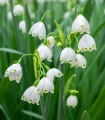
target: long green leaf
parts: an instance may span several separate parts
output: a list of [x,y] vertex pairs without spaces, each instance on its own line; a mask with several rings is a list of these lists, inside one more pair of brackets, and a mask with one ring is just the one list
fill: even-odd
[[10,119],[4,108],[0,105],[0,108],[3,112],[6,117],[7,120],[11,120]]
[[0,48],[0,51],[9,52],[9,53],[13,53],[21,55],[25,54],[21,52],[19,52],[19,51],[8,48]]
[[89,72],[92,68],[95,63],[100,56],[101,54],[105,49],[105,44],[99,51],[97,55],[94,59],[92,63],[91,62],[91,66],[89,66],[89,67],[85,73],[79,85],[80,87],[85,80],[86,80],[85,77],[87,76]]
[[90,116],[91,116],[92,120],[100,120],[98,119],[102,120],[99,118],[102,116],[104,118],[105,118],[105,114],[101,114],[105,111],[105,86],[104,88],[97,99],[96,100],[95,102],[91,108],[89,112]]
[[21,112],[29,116],[34,117],[40,119],[42,119],[42,116],[36,113],[30,111],[24,110],[21,111]]

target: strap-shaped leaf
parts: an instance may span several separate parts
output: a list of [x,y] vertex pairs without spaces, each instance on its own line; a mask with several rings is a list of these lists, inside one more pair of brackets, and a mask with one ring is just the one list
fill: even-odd
[[21,111],[21,112],[27,115],[35,118],[42,119],[42,116],[36,113],[30,111],[24,110]]
[[90,120],[90,117],[87,111],[85,111],[82,113],[81,120]]
[[65,40],[65,37],[61,27],[60,26],[55,19],[54,21],[57,27],[59,34],[60,39],[63,44],[64,44]]
[[41,66],[39,65],[38,64],[38,63],[41,64],[41,62],[39,54],[37,50],[35,50],[34,55],[35,55],[33,59],[34,59],[34,67],[35,79],[37,80],[40,75]]

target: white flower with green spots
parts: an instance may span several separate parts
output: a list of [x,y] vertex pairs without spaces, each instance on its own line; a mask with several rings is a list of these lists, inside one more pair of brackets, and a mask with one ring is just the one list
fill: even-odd
[[38,36],[40,40],[46,37],[46,30],[45,26],[43,22],[38,22],[34,24],[31,28],[29,32],[29,34],[30,34],[34,37]]
[[86,68],[86,61],[85,57],[80,54],[76,54],[76,60],[74,63],[73,62],[71,67],[75,66],[78,67]]
[[95,41],[91,35],[87,34],[86,34],[82,36],[79,42],[77,52],[82,51],[80,52],[89,51],[96,50],[96,46]]
[[53,36],[49,36],[47,39],[47,45],[50,49],[51,48],[54,46],[55,40]]
[[45,58],[46,59],[50,62],[52,62],[52,53],[49,47],[48,49],[48,46],[43,44],[42,44],[37,48],[39,49],[37,49],[41,60],[42,62]]
[[59,70],[55,68],[50,68],[52,69],[48,70],[47,74],[47,78],[48,78],[53,82],[54,81],[54,77],[59,77],[63,76],[62,72]]
[[23,33],[27,32],[26,31],[26,24],[25,20],[23,20],[19,22],[19,29],[22,30]]
[[39,95],[43,95],[43,93],[48,93],[49,92],[54,93],[54,85],[52,81],[48,78],[47,77],[43,77],[39,82],[37,86],[37,92],[41,94]]
[[61,51],[60,58],[61,63],[62,65],[65,61],[65,63],[70,63],[71,64],[76,60],[76,56],[75,51],[71,48],[67,47],[65,48]]
[[26,90],[23,95],[22,98],[23,101],[27,101],[29,103],[35,104],[35,102],[38,106],[39,105],[40,95],[37,91],[37,87],[33,86],[32,86],[27,89]]
[[86,18],[81,14],[77,16],[72,25],[72,33],[80,32],[78,33],[83,34],[85,32],[89,34],[90,32],[90,27],[88,22]]
[[18,63],[11,65],[6,71],[4,77],[9,77],[10,81],[16,80],[17,83],[19,83],[22,76],[22,69],[19,63]]
[[70,95],[67,99],[67,105],[68,107],[72,106],[74,109],[77,105],[78,101],[76,96],[71,95],[71,97]]
[[13,12],[15,16],[18,16],[24,13],[24,7],[22,5],[18,4],[19,5],[15,5],[13,9]]

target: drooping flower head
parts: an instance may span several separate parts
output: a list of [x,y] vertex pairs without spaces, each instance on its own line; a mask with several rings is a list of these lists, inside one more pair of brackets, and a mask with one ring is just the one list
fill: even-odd
[[78,67],[86,68],[86,61],[85,57],[80,54],[76,54],[76,60],[74,63],[73,62],[71,67],[75,66]]
[[96,46],[95,41],[91,35],[87,34],[86,34],[82,36],[79,42],[77,52],[82,51],[80,52],[89,51],[96,50]]
[[30,34],[34,37],[38,36],[40,40],[46,37],[46,30],[45,26],[43,22],[38,22],[34,24],[31,28],[29,32],[29,34]]
[[12,65],[8,68],[7,69],[5,73],[4,77],[9,77],[10,81],[16,80],[17,83],[19,83],[22,76],[22,69],[19,63],[17,63]]
[[37,87],[33,86],[32,86],[27,89],[26,90],[23,95],[22,98],[22,100],[26,101],[30,103],[35,104],[35,102],[38,106],[39,105],[40,95],[37,91]]
[[67,99],[67,106],[72,106],[74,109],[77,105],[78,101],[76,96],[70,95]]
[[89,24],[87,20],[84,16],[80,14],[80,15],[77,16],[72,25],[72,33],[79,32],[81,34],[83,34],[85,32],[89,34],[90,32],[90,28]]
[[54,81],[54,77],[61,77],[63,75],[60,70],[59,70],[55,68],[50,68],[52,69],[48,70],[47,75],[46,74],[47,78],[48,78],[53,82]]
[[47,48],[49,47],[43,44],[41,44],[38,48],[38,50],[37,48],[41,61],[42,61],[46,58],[49,62],[53,61],[51,60],[52,58],[52,53],[50,49],[51,48]]
[[68,10],[66,13],[65,11],[63,18],[66,19],[69,17],[70,13]]
[[18,4],[19,5],[15,5],[13,11],[14,15],[17,16],[18,16],[24,13],[24,7],[22,5]]
[[50,49],[51,48],[54,46],[55,40],[53,36],[49,36],[47,39],[47,45]]
[[72,61],[73,63],[76,59],[76,56],[75,51],[71,48],[67,47],[65,48],[61,51],[60,58],[61,64],[65,63],[63,62],[67,62],[71,64],[72,64]]
[[43,94],[44,93],[48,93],[49,92],[54,93],[54,85],[52,81],[48,78],[47,77],[43,77],[39,82],[37,86],[37,92],[41,94],[42,96]]
[[19,29],[22,30],[23,33],[27,32],[26,31],[26,24],[25,20],[23,20],[19,22]]
[[8,16],[9,20],[12,20],[12,13],[10,12],[8,12]]

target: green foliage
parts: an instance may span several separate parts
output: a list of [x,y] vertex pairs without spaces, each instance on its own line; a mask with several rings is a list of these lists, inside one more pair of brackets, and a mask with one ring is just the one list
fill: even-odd
[[84,111],[81,117],[81,120],[90,120],[90,118],[87,111]]
[[57,27],[59,33],[60,39],[62,44],[64,44],[65,40],[65,37],[63,32],[60,26],[55,19],[54,21]]
[[[67,32],[71,27],[73,21],[75,17],[75,11],[73,11],[74,3],[76,8],[77,4],[83,11],[83,15],[87,18],[90,24],[91,28],[90,27],[91,34],[94,38],[96,43],[97,51],[87,52],[82,53],[85,57],[87,61],[87,66],[85,69],[79,68],[70,68],[70,65],[66,64],[65,67],[65,79],[64,83],[66,87],[64,89],[62,86],[62,91],[64,91],[63,98],[65,98],[61,104],[62,107],[58,110],[59,102],[59,89],[61,81],[60,78],[56,78],[54,85],[55,87],[54,94],[50,94],[44,95],[44,103],[46,103],[47,120],[56,120],[58,115],[59,110],[60,115],[64,116],[60,119],[63,120],[94,120],[105,120],[105,113],[104,115],[105,108],[105,16],[104,12],[105,4],[105,0],[102,4],[100,1],[102,0],[86,0],[82,3],[77,0],[68,0],[68,2],[60,2],[60,0],[45,2],[41,3],[37,2],[40,0],[33,0],[30,2],[14,0],[14,4],[12,4],[12,0],[9,5],[0,6],[0,119],[3,120],[34,120],[32,119],[38,120],[42,118],[41,106],[33,105],[26,102],[21,102],[21,98],[25,90],[33,84],[35,80],[34,68],[33,64],[33,60],[32,56],[27,57],[23,58],[21,65],[23,70],[23,75],[20,84],[18,84],[14,81],[10,82],[8,78],[4,78],[4,74],[7,67],[11,65],[12,62],[17,60],[25,53],[29,53],[34,54],[34,50],[38,48],[38,46],[44,41],[37,38],[39,37],[35,37],[35,38],[28,34],[31,25],[39,21],[46,11],[50,11],[54,14],[55,18],[55,24],[52,17],[46,16],[45,23],[47,30],[47,34],[50,32],[54,32],[58,30],[60,37],[62,43],[64,43]],[[78,104],[75,109],[66,106],[66,97],[68,97],[67,92],[70,86],[72,77],[73,79],[72,81],[75,86],[75,89],[79,91],[79,94],[77,94]],[[25,9],[23,16],[15,17],[14,15],[12,20],[8,20],[8,11],[13,11],[13,6],[16,2],[20,3],[21,2]],[[53,63],[47,63],[48,66],[52,68],[56,66],[60,69],[59,59],[60,49],[56,47],[56,43],[53,50]],[[19,28],[19,21],[25,19],[26,23],[27,32],[23,34]],[[70,15],[65,19],[63,18],[64,14],[69,9]],[[73,40],[73,49],[77,49],[76,40]],[[36,15],[34,19],[31,19],[31,11]],[[76,77],[74,79],[73,77],[76,73]],[[69,2],[70,6],[67,6]]]
[[70,79],[69,78],[65,86],[64,90],[63,99],[65,99],[66,95],[67,95],[70,88],[71,82],[74,77],[76,77],[76,74],[75,74],[71,76]]

